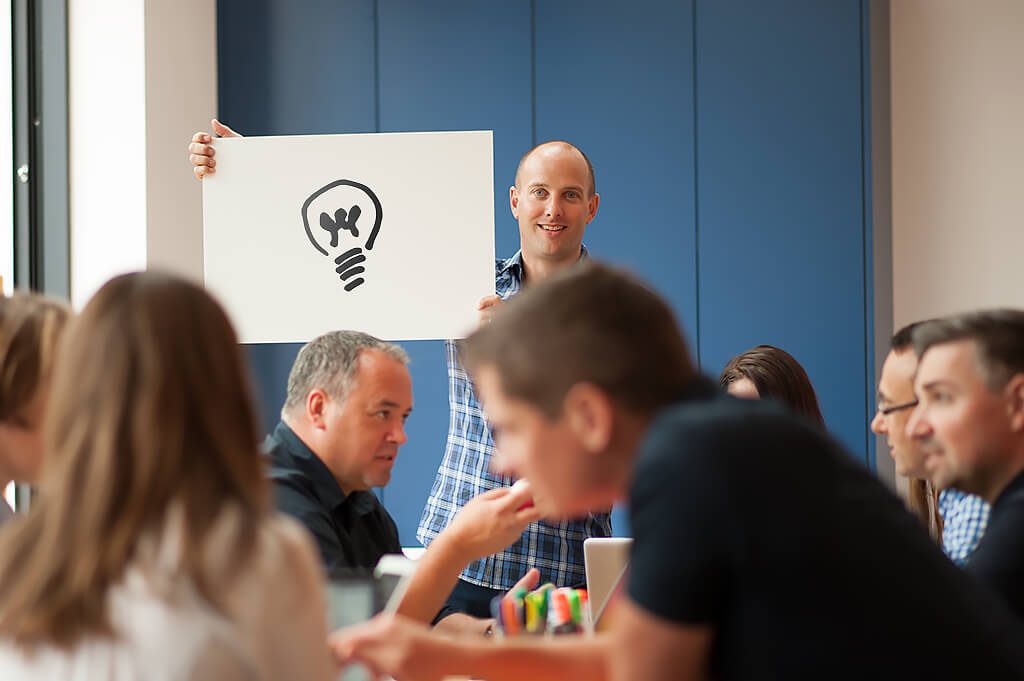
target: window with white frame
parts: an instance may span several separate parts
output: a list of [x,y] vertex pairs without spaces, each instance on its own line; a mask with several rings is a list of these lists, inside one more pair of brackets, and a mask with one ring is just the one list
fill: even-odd
[[0,131],[4,131],[0,136],[0,156],[5,162],[0,169],[0,214],[4,218],[0,229],[0,278],[2,278],[2,292],[8,295],[13,288],[14,247],[13,181],[14,177],[13,128],[12,35],[11,8],[9,4],[4,11],[0,11]]

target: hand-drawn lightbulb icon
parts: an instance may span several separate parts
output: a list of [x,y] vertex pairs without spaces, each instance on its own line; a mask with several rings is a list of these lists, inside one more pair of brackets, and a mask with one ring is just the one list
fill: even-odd
[[306,199],[302,206],[302,215],[305,232],[312,246],[325,256],[341,251],[334,259],[335,269],[347,293],[364,283],[364,277],[358,276],[365,273],[366,252],[372,250],[381,225],[382,213],[380,201],[372,190],[364,184],[352,180],[343,179],[332,182],[317,190]]

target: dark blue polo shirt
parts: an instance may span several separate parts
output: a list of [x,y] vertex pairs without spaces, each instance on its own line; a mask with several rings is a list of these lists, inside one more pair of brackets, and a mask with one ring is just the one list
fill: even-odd
[[279,422],[272,434],[267,439],[264,446],[271,462],[270,471],[276,509],[296,519],[311,532],[319,548],[325,568],[329,571],[341,569],[363,568],[372,569],[383,554],[402,553],[396,523],[371,491],[357,491],[345,494],[327,467],[284,422]]
[[987,527],[985,533],[973,555],[969,558],[965,567],[967,571],[992,588],[1000,595],[1020,619],[1024,621],[1024,473],[1021,473],[1006,487],[992,506]]

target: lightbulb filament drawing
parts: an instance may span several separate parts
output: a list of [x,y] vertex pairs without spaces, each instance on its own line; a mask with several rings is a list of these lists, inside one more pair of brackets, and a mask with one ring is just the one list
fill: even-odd
[[[366,252],[373,249],[382,221],[382,211],[380,201],[372,190],[364,184],[352,180],[343,179],[332,182],[319,189],[306,199],[302,207],[304,229],[310,242],[317,251],[326,256],[330,256],[329,250],[345,248],[344,252],[334,257],[334,268],[347,293],[365,283],[365,279],[361,275],[367,271],[363,264],[367,262]],[[351,246],[351,239],[358,240],[372,217],[365,213],[372,213],[373,225],[363,245]],[[311,228],[310,213],[319,213],[318,230]]]
[[343,208],[336,209],[334,219],[326,212],[322,212],[320,216],[320,222],[321,228],[329,232],[331,236],[330,244],[332,248],[338,247],[338,233],[343,229],[349,231],[353,237],[358,238],[359,234],[358,228],[355,224],[361,214],[361,208],[357,205],[352,207],[348,212]]

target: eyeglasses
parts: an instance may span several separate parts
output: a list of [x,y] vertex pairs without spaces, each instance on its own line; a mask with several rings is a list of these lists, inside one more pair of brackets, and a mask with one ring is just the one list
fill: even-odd
[[893,413],[916,407],[919,402],[916,398],[913,400],[905,403],[883,407],[879,406],[876,411],[882,415],[887,416]]

